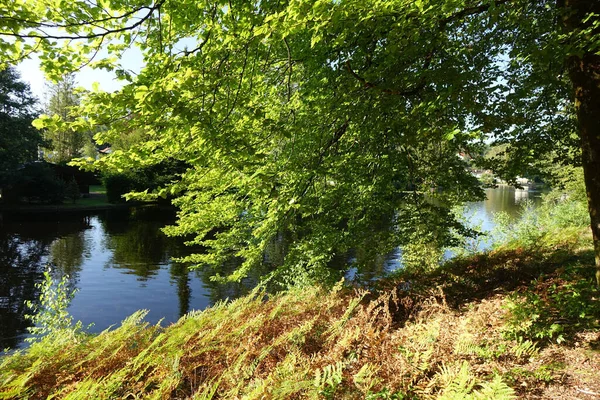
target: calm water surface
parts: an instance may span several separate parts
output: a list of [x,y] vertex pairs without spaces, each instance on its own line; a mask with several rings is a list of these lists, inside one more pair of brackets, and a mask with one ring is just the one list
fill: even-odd
[[[117,323],[139,309],[150,310],[146,319],[151,324],[163,319],[163,324],[174,322],[181,316],[194,309],[203,309],[220,300],[237,297],[246,293],[258,282],[258,276],[250,277],[238,284],[218,284],[209,280],[214,271],[189,271],[186,265],[171,261],[173,257],[183,256],[191,251],[178,240],[165,237],[159,228],[174,221],[173,213],[147,208],[130,210],[74,215],[39,215],[24,217],[1,215],[0,222],[0,348],[21,347],[30,322],[23,317],[28,311],[24,304],[25,300],[36,300],[39,294],[34,284],[41,281],[44,270],[49,266],[54,276],[70,275],[69,285],[78,290],[68,310],[75,320],[80,320],[86,325],[93,323],[92,332],[99,332]],[[524,199],[539,201],[539,193],[520,191],[507,187],[487,190],[487,200],[469,204],[468,212],[475,225],[481,225],[484,230],[490,230],[493,226],[492,214],[503,210],[516,218],[520,209],[519,202]],[[370,271],[361,271],[368,277],[380,276],[399,267],[401,251],[397,250],[381,258],[381,262]],[[232,269],[235,265],[225,265],[222,274]]]

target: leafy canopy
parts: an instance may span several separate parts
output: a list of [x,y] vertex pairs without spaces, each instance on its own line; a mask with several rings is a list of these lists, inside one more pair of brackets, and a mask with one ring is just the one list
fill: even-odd
[[[146,140],[127,150],[119,150],[94,164],[101,169],[122,170],[158,164],[170,159],[185,163],[187,170],[163,188],[136,197],[176,196],[180,220],[166,232],[188,237],[190,243],[204,245],[208,252],[188,257],[192,262],[217,265],[234,256],[244,259],[242,267],[229,278],[241,279],[251,267],[260,263],[269,244],[283,232],[292,238],[283,266],[312,270],[323,268],[334,254],[360,245],[380,253],[417,237],[423,242],[443,244],[450,240],[449,228],[461,229],[448,210],[452,204],[481,198],[482,192],[460,155],[478,155],[484,140],[490,136],[514,144],[524,165],[550,149],[570,152],[569,133],[572,129],[565,79],[558,73],[564,54],[553,1],[382,0],[248,1],[169,0],[21,1],[0,4],[0,43],[5,61],[37,52],[48,75],[54,77],[85,64],[114,72],[125,85],[115,94],[94,90],[85,96],[78,111],[80,116],[70,127],[81,129],[107,128],[96,135],[97,142],[112,143],[124,132],[141,132]],[[145,66],[137,76],[126,70],[126,50],[135,45],[144,55]],[[38,125],[53,128],[68,122],[46,117]]]

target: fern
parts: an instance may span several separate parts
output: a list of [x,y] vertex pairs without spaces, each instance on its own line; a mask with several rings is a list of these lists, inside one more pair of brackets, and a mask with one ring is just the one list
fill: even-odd
[[325,366],[322,370],[318,369],[315,374],[314,386],[321,391],[319,393],[328,398],[332,396],[335,391],[337,387],[343,380],[343,376],[344,362],[339,361],[334,364]]
[[517,398],[515,394],[513,389],[506,384],[499,375],[495,375],[493,380],[489,382],[483,382],[481,385],[481,389],[474,393],[474,398],[480,400],[494,399],[497,400],[511,400]]
[[424,350],[412,349],[400,346],[399,349],[400,353],[404,356],[406,360],[408,365],[414,370],[416,370],[420,373],[424,373],[429,370],[434,350],[432,346]]
[[526,341],[521,341],[512,348],[511,351],[518,359],[524,356],[530,357],[538,354],[539,350],[536,344],[529,340],[524,340]]
[[193,398],[199,400],[210,400],[214,398],[221,382],[221,379],[216,379],[216,378],[207,382],[200,387],[196,392]]
[[[461,365],[455,364],[451,366],[442,365],[440,372],[435,377],[435,381],[439,382],[442,388],[441,393],[438,399],[451,400],[487,400],[491,399],[498,400],[510,400],[516,398],[513,389],[503,382],[500,376],[496,375],[492,381],[485,381],[481,382],[472,374],[471,369],[468,363],[465,360]],[[480,388],[475,390],[478,386]]]
[[365,363],[360,369],[353,377],[354,384],[364,393],[369,393],[372,387],[379,383],[381,381],[375,376],[379,370],[379,368],[369,363]]
[[473,338],[473,334],[462,334],[457,340],[454,347],[454,351],[456,354],[471,355],[475,355],[484,359],[489,359],[493,357],[493,351],[486,346],[477,344]]
[[476,378],[471,373],[469,364],[465,361],[459,366],[455,364],[449,367],[444,364],[441,368],[438,379],[441,381],[443,389],[441,399],[450,399],[465,398],[472,390],[476,384]]

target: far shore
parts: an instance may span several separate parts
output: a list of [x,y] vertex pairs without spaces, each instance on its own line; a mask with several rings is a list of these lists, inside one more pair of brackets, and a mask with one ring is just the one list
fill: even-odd
[[90,193],[78,199],[74,202],[66,200],[62,203],[57,204],[35,203],[28,203],[9,205],[0,204],[0,212],[7,213],[7,212],[14,213],[50,213],[77,212],[100,211],[116,209],[125,209],[140,204],[136,202],[116,203],[110,203],[107,198],[105,189],[101,186],[92,186]]

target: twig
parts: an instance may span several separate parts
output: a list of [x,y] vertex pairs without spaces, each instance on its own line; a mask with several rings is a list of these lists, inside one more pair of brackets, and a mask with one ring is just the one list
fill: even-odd
[[590,391],[586,389],[581,389],[576,387],[575,389],[580,392],[586,394],[595,396],[599,396],[600,394],[600,392],[596,392]]

